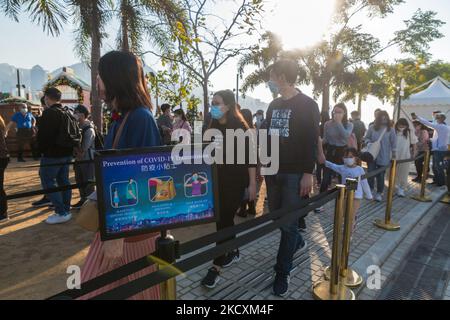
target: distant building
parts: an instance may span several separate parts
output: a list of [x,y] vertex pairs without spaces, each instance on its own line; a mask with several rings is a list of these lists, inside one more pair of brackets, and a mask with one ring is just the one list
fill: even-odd
[[64,67],[62,71],[54,77],[49,80],[44,86],[44,90],[49,87],[55,87],[59,89],[62,93],[62,99],[61,104],[64,106],[74,107],[79,104],[82,104],[90,108],[91,106],[90,98],[91,88],[88,84],[79,78],[75,75],[72,69]]

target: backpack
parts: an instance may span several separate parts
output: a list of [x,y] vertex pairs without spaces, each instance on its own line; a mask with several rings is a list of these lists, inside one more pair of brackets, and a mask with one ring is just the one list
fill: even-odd
[[62,114],[59,133],[56,139],[56,145],[63,147],[71,147],[75,148],[81,145],[82,134],[78,124],[77,120],[67,108],[60,107],[56,109]]
[[92,125],[87,126],[82,129],[82,136],[84,136],[84,133],[89,129],[94,129],[95,135],[95,139],[94,144],[95,150],[100,150],[104,149],[104,140],[103,136],[98,130],[96,126],[91,124]]

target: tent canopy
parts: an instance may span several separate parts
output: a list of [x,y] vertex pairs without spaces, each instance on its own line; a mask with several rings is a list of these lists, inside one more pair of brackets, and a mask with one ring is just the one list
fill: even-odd
[[426,89],[418,93],[412,95],[406,100],[402,102],[402,107],[423,106],[433,106],[437,107],[442,106],[450,106],[450,92],[449,83],[444,79],[440,77],[436,77],[432,82],[430,86]]

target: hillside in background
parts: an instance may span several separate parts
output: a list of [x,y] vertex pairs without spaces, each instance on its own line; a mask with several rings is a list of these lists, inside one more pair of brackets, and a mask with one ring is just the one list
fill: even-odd
[[[35,94],[41,91],[49,76],[53,77],[57,75],[62,71],[62,67],[51,72],[44,70],[41,66],[37,65],[30,69],[19,68],[21,83],[26,86],[25,92],[29,92],[30,88],[34,95]],[[16,96],[17,73],[17,67],[4,63],[0,64],[0,92],[12,93]],[[267,110],[268,104],[258,99],[246,96],[246,98],[240,97],[239,102],[242,108],[246,108],[251,110],[255,113],[258,109]],[[89,84],[91,84],[90,69],[85,63],[77,63],[66,67],[74,70],[75,75]],[[193,95],[201,99],[201,105],[203,105],[203,94],[201,88],[193,89]],[[153,72],[152,68],[145,66],[145,72],[148,73]]]

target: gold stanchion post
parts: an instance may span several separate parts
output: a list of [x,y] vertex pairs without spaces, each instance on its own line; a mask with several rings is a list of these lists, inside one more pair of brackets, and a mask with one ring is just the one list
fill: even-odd
[[399,224],[391,221],[391,216],[393,199],[395,188],[395,183],[397,164],[397,160],[392,160],[391,164],[389,181],[388,194],[385,215],[385,219],[383,220],[379,219],[375,220],[374,224],[378,227],[388,231],[397,231],[401,228]]
[[423,170],[422,174],[421,187],[420,194],[416,196],[413,196],[412,199],[422,202],[430,202],[433,200],[432,199],[426,196],[426,182],[428,178],[429,169],[430,161],[430,151],[426,151],[425,156]]
[[[348,267],[349,258],[351,241],[353,228],[354,217],[356,213],[354,211],[354,197],[358,184],[358,180],[354,179],[347,179],[347,195],[344,226],[343,239],[340,268],[340,275],[342,279],[343,284],[348,287],[357,287],[363,283],[363,279],[357,272],[352,269]],[[326,268],[325,273],[325,278],[328,279],[330,278],[330,268]]]
[[339,273],[340,256],[339,247],[341,236],[342,224],[346,190],[346,186],[342,185],[336,185],[339,191],[339,195],[336,201],[334,221],[333,242],[332,246],[331,269],[330,281],[324,280],[314,285],[313,290],[313,297],[317,300],[354,300],[355,296],[352,290],[341,284]]

